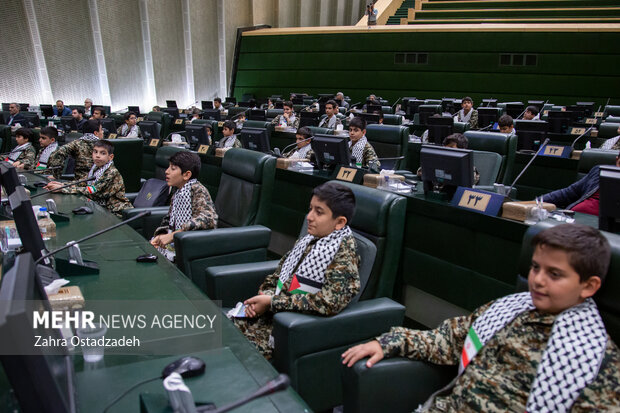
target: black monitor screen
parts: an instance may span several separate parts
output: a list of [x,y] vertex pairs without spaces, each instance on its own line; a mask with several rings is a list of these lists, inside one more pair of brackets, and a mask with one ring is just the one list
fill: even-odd
[[155,121],[143,121],[138,123],[143,136],[145,140],[156,139],[160,139],[160,125]]
[[595,103],[593,102],[576,102],[576,106],[578,106],[584,108],[586,118],[591,116],[593,111],[594,111],[594,107]]
[[545,101],[535,100],[529,100],[528,102],[528,106],[536,106],[539,112],[543,110],[542,109],[545,103]]
[[497,107],[497,99],[484,99],[483,98],[481,107]]
[[4,111],[8,112],[10,107],[10,103],[2,103],[2,111]]
[[518,140],[517,145],[517,150],[524,151],[537,151],[544,140],[549,127],[548,123],[544,121],[526,120],[515,120],[515,127]]
[[40,104],[40,109],[44,117],[53,117],[53,110],[52,105],[50,105],[42,104],[41,106]]
[[236,98],[234,97],[226,97],[225,100],[225,102],[232,103],[232,104],[236,104],[237,102]]
[[40,121],[39,117],[36,113],[30,112],[24,112],[23,115],[26,120],[26,123],[29,128],[39,127],[40,125]]
[[292,99],[292,103],[295,104],[303,105],[303,97],[297,97],[297,96]]
[[202,118],[204,119],[220,121],[221,119],[221,112],[217,109],[204,109],[202,114]]
[[266,153],[270,153],[269,130],[264,128],[254,128],[246,127],[241,130],[240,136],[240,140],[244,148],[255,151]]
[[427,119],[428,137],[428,141],[435,144],[440,145],[443,143],[443,139],[449,135],[453,133],[453,129],[454,119],[450,116],[443,117],[430,117]]
[[620,168],[612,166],[601,166],[599,180],[599,229],[616,233],[620,232]]
[[[277,109],[283,109],[284,105],[284,102],[280,100],[274,102],[274,108]],[[303,101],[302,102],[303,104]]]
[[174,107],[169,107],[165,108],[162,108],[162,111],[167,113],[174,119],[178,119],[180,115],[179,112],[178,108]]
[[185,126],[186,136],[187,141],[192,149],[194,149],[200,145],[211,145],[208,133],[204,124],[200,125],[194,125],[190,124]]
[[116,133],[116,125],[114,119],[108,118],[106,118],[101,120],[101,124],[103,129],[104,135],[106,137],[111,133]]
[[524,112],[525,106],[523,103],[507,103],[506,106],[506,113],[512,117],[514,119],[518,119],[522,114]]
[[311,143],[311,148],[315,155],[318,168],[332,168],[341,165],[349,166],[351,163],[351,153],[349,149],[347,138],[341,137],[336,137],[329,135],[318,134],[313,136]]
[[367,106],[367,113],[374,113],[375,111],[380,112],[382,112],[382,108],[381,105],[369,104]]
[[316,112],[315,112],[304,111],[300,112],[300,127],[307,126],[318,126],[319,122],[319,114]]
[[451,114],[454,114],[457,110],[457,106],[454,98],[443,98],[441,103],[443,112],[447,112]]
[[61,126],[65,133],[69,133],[70,131],[75,129],[74,127],[76,126],[74,122],[74,120],[72,116],[62,116],[60,120],[61,120]]
[[201,107],[203,110],[206,109],[213,109],[213,101],[201,101]]
[[549,124],[549,131],[553,133],[563,134],[567,132],[568,128],[572,123],[572,115],[570,112],[562,111],[549,111],[547,120]]
[[424,100],[413,99],[409,99],[407,103],[406,110],[406,118],[412,120],[413,120],[414,114],[418,113],[420,105],[424,105]]
[[265,110],[259,109],[251,109],[248,118],[249,120],[264,121],[266,120],[266,114]]
[[380,119],[380,115],[379,114],[371,113],[361,113],[356,115],[358,116],[365,120],[367,125],[372,124],[378,124]]
[[498,112],[495,108],[483,107],[479,107],[478,110],[478,127],[481,128],[486,127],[493,124],[498,121],[499,115],[498,117]]
[[319,100],[318,98],[319,103],[325,103],[329,100],[335,99],[333,94],[318,94]]
[[128,112],[133,112],[137,117],[141,113],[140,110],[139,106],[128,106]]
[[586,116],[586,108],[581,106],[575,105],[570,105],[566,107],[566,112],[570,114],[572,123],[576,123],[582,121]]
[[[46,248],[42,238],[38,224],[32,209],[32,203],[23,186],[17,186],[14,191],[9,197],[9,202],[17,230],[24,249],[32,254],[35,260],[41,258],[46,252]],[[4,183],[7,194],[10,189],[10,185]]]
[[473,187],[474,177],[473,152],[472,150],[423,145],[420,154],[420,162],[422,169],[422,177],[425,192],[440,188],[443,192],[453,193],[458,186],[467,187]]
[[436,107],[435,106],[429,107],[424,107],[422,106],[418,108],[419,114],[419,124],[422,125],[427,125],[427,119],[436,113],[437,113]]
[[166,106],[169,108],[177,108],[177,105],[176,100],[166,100]]

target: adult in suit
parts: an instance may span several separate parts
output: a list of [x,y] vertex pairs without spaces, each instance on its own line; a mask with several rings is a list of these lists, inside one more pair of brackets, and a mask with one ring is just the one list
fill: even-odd
[[63,101],[62,100],[58,100],[56,101],[56,105],[57,106],[53,107],[53,112],[54,116],[70,116],[72,113],[71,109],[65,106]]
[[26,126],[26,120],[24,116],[20,112],[20,107],[18,103],[10,103],[9,108],[9,117],[6,125],[13,127],[19,124],[22,126]]

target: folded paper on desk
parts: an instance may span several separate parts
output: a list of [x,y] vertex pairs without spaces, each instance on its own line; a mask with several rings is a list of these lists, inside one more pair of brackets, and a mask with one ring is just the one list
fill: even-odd
[[242,302],[238,302],[236,306],[227,313],[226,315],[229,319],[234,318],[244,318],[246,317],[245,312],[245,306]]

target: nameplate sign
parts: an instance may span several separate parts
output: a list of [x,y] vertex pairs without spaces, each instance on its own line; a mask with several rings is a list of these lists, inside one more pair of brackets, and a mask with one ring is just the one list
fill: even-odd
[[137,120],[137,122],[141,122],[145,119],[142,117],[138,117]]
[[183,120],[181,119],[176,119],[175,122],[176,125],[181,125],[183,124]]
[[549,110],[545,110],[543,113],[544,116],[547,116],[549,112]]
[[604,116],[604,112],[595,112],[594,115],[597,118],[602,118]]
[[342,166],[340,166],[336,174],[336,179],[339,180],[354,183],[358,183],[362,181],[363,177],[363,172],[359,169]]
[[108,139],[115,139],[117,138],[117,134],[115,133],[111,133],[108,135]]
[[459,186],[451,202],[452,206],[473,211],[491,216],[497,216],[499,213],[505,198],[504,196],[499,194],[475,189],[463,187]]
[[580,135],[584,133],[585,133],[586,129],[585,128],[581,128],[573,127],[570,133],[573,135]]
[[200,154],[206,154],[211,146],[207,145],[201,144],[203,145],[200,145],[197,152]]
[[545,145],[542,149],[540,153],[541,156],[555,157],[562,158],[569,158],[573,149],[569,146],[551,145]]
[[54,121],[49,121],[48,123],[48,127],[54,127],[55,125]]
[[587,118],[585,121],[586,124],[595,124],[597,123],[597,119],[595,118]]
[[224,123],[224,121],[219,121],[218,123],[218,127],[221,127],[219,128],[223,127]]
[[158,139],[151,139],[149,143],[149,146],[153,147],[157,147],[159,143],[160,140]]

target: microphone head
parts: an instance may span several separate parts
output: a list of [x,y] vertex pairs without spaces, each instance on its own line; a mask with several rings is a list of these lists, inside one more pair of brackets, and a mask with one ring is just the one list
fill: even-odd
[[285,374],[280,374],[275,379],[271,380],[268,384],[272,393],[275,392],[281,391],[287,389],[290,385],[290,378]]
[[279,157],[280,155],[281,157],[281,152],[279,148],[277,148],[277,147],[273,149],[274,154]]

